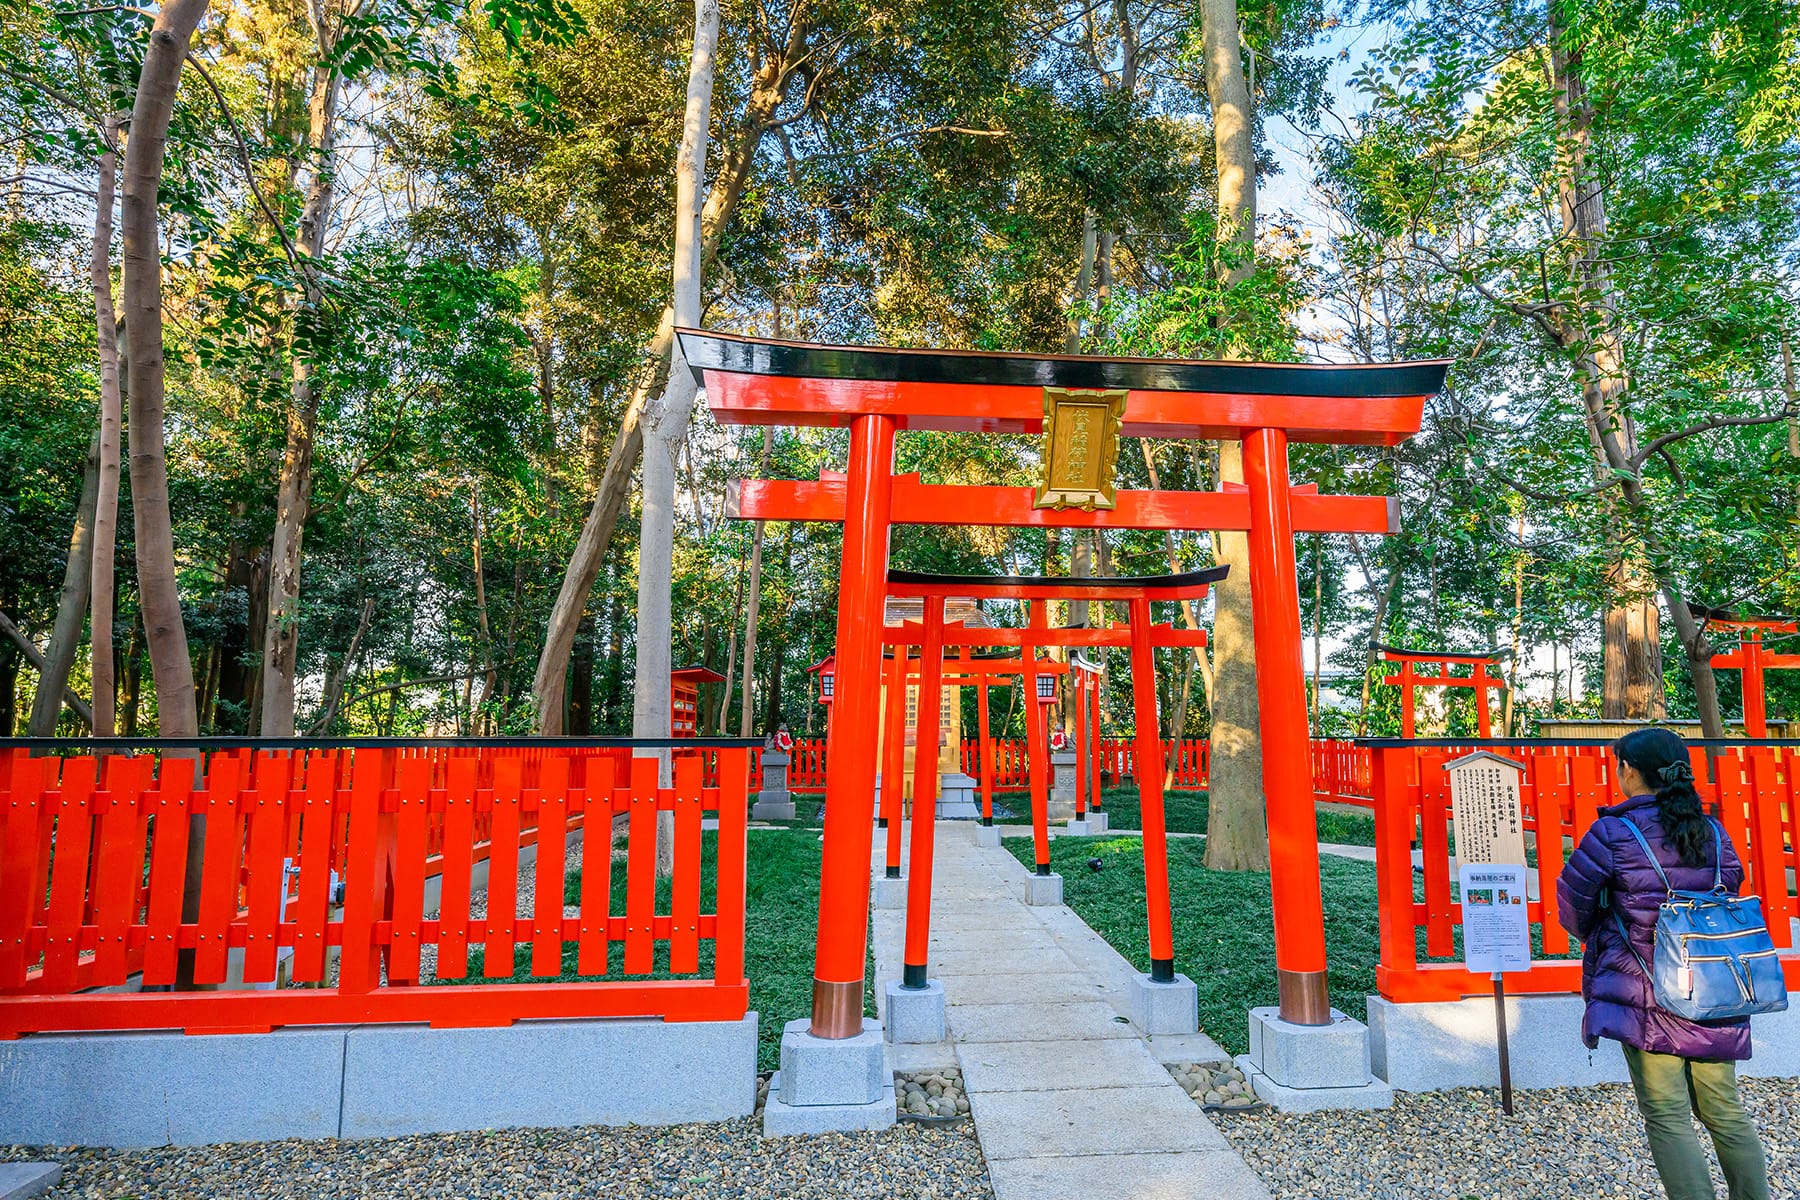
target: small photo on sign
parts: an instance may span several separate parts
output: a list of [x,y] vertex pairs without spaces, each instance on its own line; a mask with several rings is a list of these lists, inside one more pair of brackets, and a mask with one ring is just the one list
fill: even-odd
[[1478,906],[1486,906],[1494,903],[1494,897],[1493,892],[1487,889],[1474,889],[1464,895],[1465,903]]

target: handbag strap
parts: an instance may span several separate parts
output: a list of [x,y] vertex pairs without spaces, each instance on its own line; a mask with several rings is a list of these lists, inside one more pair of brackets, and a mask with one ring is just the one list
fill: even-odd
[[1667,875],[1646,838],[1634,821],[1622,816],[1615,818],[1624,825],[1643,850],[1668,894],[1672,895],[1673,890]]
[[1638,952],[1631,940],[1629,933],[1618,908],[1608,904],[1615,923],[1619,931],[1624,945],[1636,961],[1647,978],[1654,980],[1650,966]]

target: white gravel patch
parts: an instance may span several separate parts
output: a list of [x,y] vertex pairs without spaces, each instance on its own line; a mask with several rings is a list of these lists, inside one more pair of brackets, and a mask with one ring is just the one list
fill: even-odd
[[764,1139],[759,1116],[724,1122],[660,1127],[600,1127],[485,1131],[357,1141],[315,1140],[136,1150],[51,1150],[0,1146],[0,1161],[31,1159],[61,1161],[66,1172],[47,1200],[268,1200],[301,1196],[307,1200],[589,1200],[664,1200],[773,1200],[993,1200],[987,1170],[972,1128],[967,1122],[940,1129],[905,1123],[884,1132]]
[[[1397,1093],[1392,1110],[1366,1112],[1213,1114],[1214,1121],[1280,1200],[1664,1200],[1629,1086],[1516,1091],[1514,1117],[1501,1113],[1498,1089],[1469,1089],[1432,1093]],[[1771,1193],[1775,1200],[1800,1200],[1800,1079],[1755,1079],[1741,1081],[1746,1107],[1759,1128],[1768,1157]],[[1720,1196],[1726,1195],[1715,1164],[1715,1186]],[[1700,1140],[1711,1158],[1710,1140],[1702,1129]]]

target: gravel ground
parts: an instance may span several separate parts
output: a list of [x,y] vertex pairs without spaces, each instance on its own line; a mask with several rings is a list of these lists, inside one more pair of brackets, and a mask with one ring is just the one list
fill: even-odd
[[[1500,1113],[1498,1089],[1473,1089],[1427,1094],[1397,1093],[1394,1108],[1382,1112],[1212,1114],[1214,1121],[1280,1200],[1643,1200],[1664,1200],[1629,1087],[1615,1086],[1534,1090],[1515,1093],[1515,1117]],[[1800,1200],[1800,1080],[1743,1080],[1746,1106],[1758,1124],[1769,1159],[1769,1177],[1774,1200]]]
[[58,1160],[66,1166],[62,1183],[45,1195],[51,1200],[244,1200],[285,1197],[325,1200],[506,1198],[510,1200],[567,1200],[590,1197],[625,1200],[672,1197],[694,1200],[789,1197],[806,1200],[846,1197],[894,1200],[993,1200],[986,1169],[971,1125],[939,1129],[904,1124],[886,1132],[763,1139],[758,1116],[728,1122],[656,1128],[602,1127],[562,1130],[516,1130],[359,1141],[320,1140],[132,1151],[77,1150],[54,1152],[0,1147],[0,1160],[33,1158]]

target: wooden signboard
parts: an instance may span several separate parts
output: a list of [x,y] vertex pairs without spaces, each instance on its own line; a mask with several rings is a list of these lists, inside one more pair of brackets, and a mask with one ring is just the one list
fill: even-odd
[[1524,765],[1485,751],[1479,751],[1445,764],[1451,790],[1456,856],[1460,863],[1511,864],[1527,865],[1521,802],[1521,781]]

